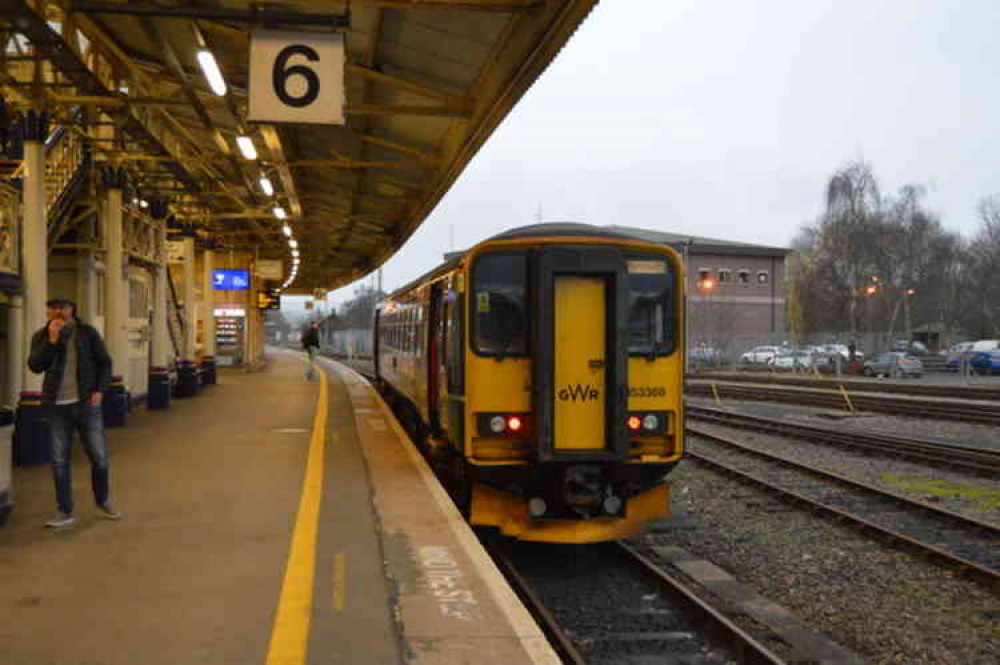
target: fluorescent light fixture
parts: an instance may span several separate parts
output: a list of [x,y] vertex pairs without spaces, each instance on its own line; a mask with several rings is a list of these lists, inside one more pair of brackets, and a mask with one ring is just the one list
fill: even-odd
[[298,241],[293,238],[292,237],[289,241],[289,246],[295,250],[298,246]]
[[263,192],[267,196],[273,196],[274,192],[273,186],[270,180],[264,176],[259,177],[259,183]]
[[282,206],[274,206],[272,211],[276,218],[280,220],[283,220],[288,216]]
[[257,159],[257,153],[255,147],[251,138],[247,136],[237,136],[236,141],[244,157],[248,160],[252,161]]
[[224,78],[212,53],[206,49],[198,50],[197,59],[208,82],[213,92],[219,96],[224,96],[227,91],[227,87]]
[[287,223],[282,226],[282,231],[286,237],[291,237],[292,235],[292,229]]

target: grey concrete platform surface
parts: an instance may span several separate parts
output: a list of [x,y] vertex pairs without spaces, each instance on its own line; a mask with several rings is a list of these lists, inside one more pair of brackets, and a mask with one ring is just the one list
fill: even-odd
[[74,451],[74,488],[77,505],[77,525],[54,533],[41,526],[55,508],[48,467],[14,468],[15,508],[7,527],[0,530],[0,659],[3,665],[322,664],[558,662],[547,643],[449,504],[418,457],[412,458],[396,424],[371,388],[345,370],[329,371],[324,381],[306,382],[300,354],[272,350],[261,373],[220,372],[219,384],[190,399],[175,400],[170,412],[140,412],[130,417],[127,429],[109,431],[112,495],[125,517],[120,523],[99,519],[90,494],[88,464],[78,445]]

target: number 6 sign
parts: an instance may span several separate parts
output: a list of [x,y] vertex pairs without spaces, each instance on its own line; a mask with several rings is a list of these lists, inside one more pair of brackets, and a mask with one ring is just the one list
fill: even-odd
[[344,36],[339,33],[307,33],[263,30],[254,32],[251,41],[248,121],[255,122],[332,124],[344,124]]

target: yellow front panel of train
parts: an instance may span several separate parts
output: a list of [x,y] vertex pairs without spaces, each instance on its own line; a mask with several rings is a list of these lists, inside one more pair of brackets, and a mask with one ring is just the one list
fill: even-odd
[[554,384],[556,392],[554,415],[554,447],[558,450],[598,450],[606,448],[606,281],[602,278],[575,276],[556,276],[555,281],[555,335]]

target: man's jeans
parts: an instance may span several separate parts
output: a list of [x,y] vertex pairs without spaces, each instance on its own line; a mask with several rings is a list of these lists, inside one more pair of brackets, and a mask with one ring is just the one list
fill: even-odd
[[307,351],[309,360],[308,361],[309,364],[305,375],[307,380],[314,380],[316,377],[314,366],[315,361],[319,348],[314,346],[308,346]]
[[59,510],[66,514],[73,514],[72,470],[71,465],[71,445],[74,430],[79,431],[86,453],[91,463],[92,488],[97,505],[102,506],[107,503],[109,491],[109,469],[105,431],[101,406],[92,406],[87,399],[73,404],[48,406],[52,441],[52,467]]

